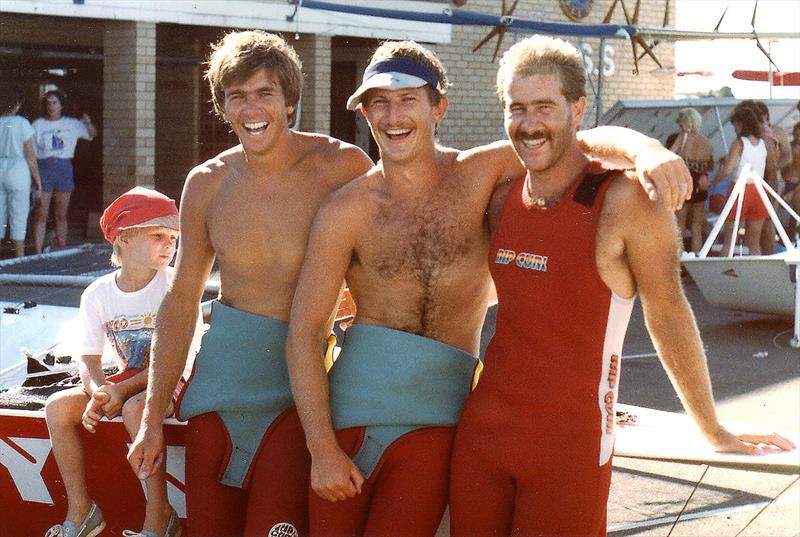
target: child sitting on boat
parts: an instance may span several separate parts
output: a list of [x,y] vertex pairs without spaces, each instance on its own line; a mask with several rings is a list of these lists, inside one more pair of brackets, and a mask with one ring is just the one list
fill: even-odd
[[[173,200],[153,190],[137,187],[118,197],[103,213],[100,224],[105,237],[113,246],[112,263],[119,269],[96,280],[82,293],[79,316],[81,329],[80,374],[82,385],[52,395],[46,403],[46,419],[55,458],[66,489],[68,508],[64,522],[50,528],[46,537],[94,537],[105,528],[103,513],[89,495],[85,479],[83,449],[79,426],[93,433],[102,417],[111,419],[121,415],[128,432],[135,438],[143,412],[150,351],[157,312],[173,277],[172,268],[168,266],[173,257],[179,230],[178,210]],[[143,528],[140,532],[126,531],[125,536],[156,537],[178,537],[181,533],[180,520],[168,501],[164,465],[146,481],[147,505]],[[120,372],[106,377],[102,367],[103,350],[112,352]]]

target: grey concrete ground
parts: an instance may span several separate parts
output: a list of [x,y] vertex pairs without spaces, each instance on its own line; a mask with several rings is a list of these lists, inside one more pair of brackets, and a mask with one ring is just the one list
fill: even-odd
[[[792,325],[791,319],[719,310],[709,305],[690,279],[685,279],[686,291],[696,315],[705,346],[720,420],[751,425],[756,429],[764,431],[800,429],[800,351],[788,347]],[[673,536],[795,536],[800,534],[800,489],[797,475],[781,475],[710,467],[672,532]],[[619,536],[668,536],[674,520],[705,470],[704,466],[616,458],[609,509],[609,534]],[[621,402],[672,411],[682,411],[681,406],[656,358],[624,359],[620,396]],[[638,306],[631,323],[623,356],[653,352]]]

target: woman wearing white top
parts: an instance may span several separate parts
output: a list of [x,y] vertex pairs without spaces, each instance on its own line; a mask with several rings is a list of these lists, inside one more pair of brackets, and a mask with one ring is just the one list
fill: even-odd
[[[734,111],[731,120],[738,138],[733,141],[722,169],[715,179],[714,185],[735,171],[734,181],[729,190],[729,196],[743,167],[749,164],[758,175],[771,184],[775,177],[775,162],[773,144],[765,144],[762,135],[762,129],[757,117],[749,108],[739,107]],[[744,244],[748,247],[749,255],[761,255],[760,236],[765,219],[769,217],[769,213],[763,203],[754,185],[748,181],[742,200],[741,220],[745,225]],[[733,222],[736,213],[731,211],[726,222],[723,249],[723,256],[727,256],[734,235]]]
[[31,191],[37,196],[41,189],[40,177],[32,143],[34,131],[26,118],[17,115],[22,103],[14,91],[8,88],[0,93],[0,236],[5,234],[6,221],[10,229],[9,236],[13,243],[16,257],[24,256],[24,246],[30,202]]
[[35,212],[34,233],[36,254],[42,252],[51,198],[55,200],[56,241],[58,246],[65,246],[67,234],[67,212],[74,185],[72,162],[78,139],[92,140],[98,132],[88,115],[84,113],[80,120],[70,117],[62,116],[64,94],[57,90],[46,92],[43,100],[47,116],[34,120],[35,141],[36,151],[42,183],[42,193],[41,202]]

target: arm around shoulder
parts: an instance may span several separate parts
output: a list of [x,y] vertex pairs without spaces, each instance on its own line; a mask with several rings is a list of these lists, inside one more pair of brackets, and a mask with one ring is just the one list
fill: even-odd
[[479,188],[489,188],[491,193],[494,188],[511,180],[516,179],[525,175],[526,170],[516,153],[510,141],[506,140],[501,140],[460,152],[458,159],[470,170],[478,170],[482,172],[477,176],[481,179],[486,179],[488,183],[478,185]]
[[334,144],[331,148],[330,153],[323,161],[323,166],[329,166],[335,162],[337,171],[335,178],[334,190],[346,184],[350,181],[365,174],[375,165],[367,154],[360,147],[338,140],[334,139]]

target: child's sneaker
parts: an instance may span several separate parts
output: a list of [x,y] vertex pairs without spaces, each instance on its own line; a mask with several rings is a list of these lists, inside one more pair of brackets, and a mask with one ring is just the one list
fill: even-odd
[[55,525],[50,528],[45,535],[45,537],[96,537],[106,526],[101,510],[97,506],[93,501],[90,509],[83,521],[79,526],[68,520],[59,525]]
[[165,532],[161,535],[149,530],[142,530],[139,532],[135,532],[131,530],[124,530],[122,534],[125,537],[180,537],[182,533],[182,527],[178,516],[174,509],[171,509],[170,517]]

